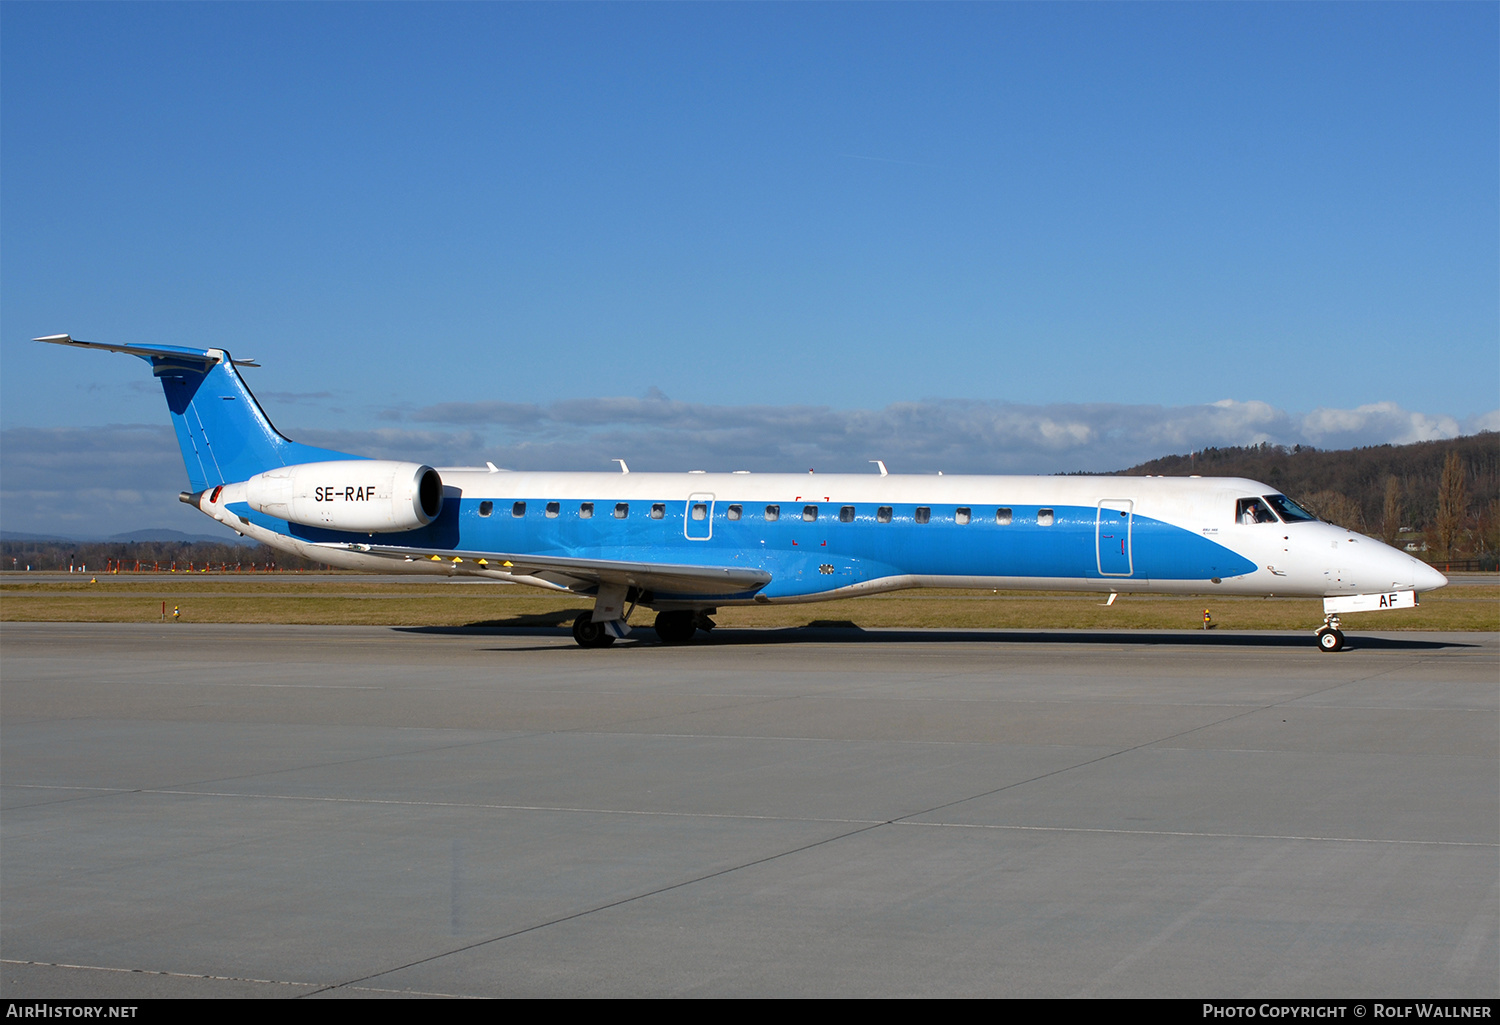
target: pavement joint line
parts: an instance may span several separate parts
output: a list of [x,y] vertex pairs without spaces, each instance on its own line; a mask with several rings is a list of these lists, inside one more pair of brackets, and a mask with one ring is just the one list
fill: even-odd
[[5,958],[0,958],[0,963],[21,966],[43,967],[130,974],[148,975],[165,977],[287,986],[310,987],[319,985],[318,983],[192,973],[136,968],[125,968]]
[[894,819],[862,819],[777,815],[730,814],[709,812],[636,809],[612,809],[578,806],[501,804],[480,804],[460,802],[410,801],[348,797],[238,793],[188,790],[99,788],[18,784],[7,784],[18,789],[82,790],[155,795],[340,803],[380,806],[459,808],[482,810],[678,818],[697,818],[798,823],[863,825],[890,825],[935,828],[1157,836],[1209,839],[1234,839],[1500,848],[1498,842],[1366,837],[1229,833],[1180,830],[1159,830],[1043,825],[914,821],[910,816]]
[[[639,809],[612,809],[581,806],[504,804],[428,801],[408,801],[351,797],[220,792],[172,789],[79,787],[27,784],[6,784],[18,789],[76,790],[155,795],[339,803],[379,806],[454,808],[508,811],[721,819],[807,823],[878,825],[885,824],[943,828],[1091,833],[1198,838],[1247,839],[1481,847],[1500,848],[1500,843],[1473,841],[1298,835],[1229,833],[1176,830],[1160,830],[979,823],[913,821],[910,815],[894,819],[835,818],[810,816],[734,814],[706,812]],[[920,811],[911,815],[928,814]]]
[[[214,975],[139,968],[124,968],[94,965],[83,965],[10,958],[0,958],[0,964],[28,967],[42,967],[124,974],[148,975],[161,977],[285,986],[309,988],[328,985],[325,983]],[[443,992],[375,987],[349,986],[354,991],[452,999],[481,999],[473,996]]]
[[614,809],[573,806],[502,804],[432,801],[410,801],[331,796],[242,793],[152,788],[116,788],[7,784],[16,788],[90,791],[112,794],[143,794],[147,795],[314,802],[378,806],[452,808],[498,811],[530,811],[534,812],[721,819],[855,825],[878,825],[888,823],[889,819],[737,814],[705,812],[638,809]]
[[901,820],[890,823],[899,826],[962,829],[1033,831],[1038,832],[1083,833],[1176,837],[1202,839],[1232,839],[1404,845],[1500,848],[1500,843],[1492,842],[1391,838],[1228,833],[1188,831],[1128,829],[1096,827],[1036,826],[1005,824],[932,822]]
[[1336,690],[1353,682],[1362,682],[1395,671],[1397,666],[1386,670],[1369,674],[1354,681],[1343,681],[1307,691],[1294,697],[1288,697],[1262,705],[1246,708],[1234,714],[1112,752],[1068,766],[1063,767],[982,793],[959,799],[927,810],[893,820],[897,822],[984,798],[1059,774],[1096,764],[1115,757],[1161,744],[1250,715],[1298,702]]
[[342,988],[357,992],[451,999],[482,1000],[487,998],[480,996],[463,994],[383,987],[349,985]]
[[[199,786],[316,770],[382,760],[387,758],[454,750],[521,738],[552,736],[571,731],[531,731],[512,735],[500,735],[415,749],[403,752],[386,752],[338,760],[312,763],[226,777],[217,777],[180,783],[176,787]],[[57,785],[54,789],[96,790],[102,793],[195,793],[187,790],[178,791],[171,788],[112,788]],[[41,789],[50,786],[39,784],[5,784],[3,785]]]
[[810,850],[890,824],[885,821],[871,823],[838,834],[697,876],[651,889],[651,890],[557,917],[550,920],[477,941],[341,983],[336,983],[310,993],[300,994],[299,998],[348,987],[403,970],[478,948],[622,906],[746,869],[755,867]]

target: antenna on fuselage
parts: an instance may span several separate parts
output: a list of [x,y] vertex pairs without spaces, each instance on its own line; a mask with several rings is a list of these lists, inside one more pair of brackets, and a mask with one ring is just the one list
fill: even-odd
[[620,466],[622,474],[628,474],[630,471],[624,459],[616,458],[611,461],[617,462]]
[[869,462],[878,466],[880,476],[884,477],[888,475],[888,471],[883,461],[878,459],[876,460],[869,460]]

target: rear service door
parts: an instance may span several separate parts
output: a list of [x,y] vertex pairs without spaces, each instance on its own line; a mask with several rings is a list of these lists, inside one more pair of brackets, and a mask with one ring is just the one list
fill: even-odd
[[1098,504],[1096,518],[1096,546],[1098,571],[1103,576],[1130,577],[1133,572],[1131,545],[1131,531],[1133,515],[1133,500],[1101,500]]

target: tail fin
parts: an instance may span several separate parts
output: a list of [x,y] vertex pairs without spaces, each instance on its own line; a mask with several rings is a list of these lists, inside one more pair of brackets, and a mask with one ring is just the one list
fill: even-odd
[[161,381],[193,492],[244,480],[260,472],[280,466],[302,463],[363,458],[292,442],[276,430],[236,370],[237,365],[257,366],[252,360],[233,360],[225,350],[161,346],[117,345],[78,341],[65,334],[35,339],[37,341],[132,354],[148,362]]

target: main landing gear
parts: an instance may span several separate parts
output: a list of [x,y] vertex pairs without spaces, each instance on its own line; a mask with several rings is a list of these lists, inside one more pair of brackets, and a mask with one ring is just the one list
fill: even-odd
[[[658,613],[654,622],[654,628],[661,642],[666,645],[680,645],[689,643],[699,630],[712,630],[715,624],[709,617],[713,609],[701,610],[687,609],[683,610],[669,610]],[[603,624],[594,622],[591,613],[583,612],[575,619],[572,628],[575,641],[583,648],[601,648],[611,646],[617,638]]]
[[698,630],[697,613],[692,610],[669,610],[658,613],[654,622],[654,628],[662,643],[668,645],[687,644]]
[[574,621],[572,630],[575,640],[582,648],[603,648],[615,643],[616,637],[612,635],[600,624],[594,623],[590,612],[583,612]]
[[1327,652],[1338,652],[1344,647],[1345,640],[1344,635],[1339,628],[1340,622],[1338,616],[1330,614],[1325,617],[1324,625],[1316,631],[1315,637],[1320,650]]

